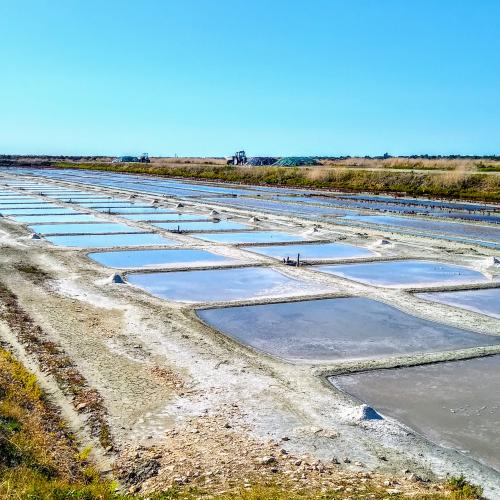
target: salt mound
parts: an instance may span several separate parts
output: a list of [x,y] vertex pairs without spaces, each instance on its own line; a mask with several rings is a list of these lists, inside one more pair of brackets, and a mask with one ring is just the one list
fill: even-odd
[[356,416],[358,420],[383,420],[383,417],[376,412],[372,407],[365,404],[362,405],[357,407],[355,411],[356,412]]
[[485,264],[488,266],[499,266],[500,264],[500,258],[494,256],[490,256],[485,259]]
[[40,240],[41,238],[41,236],[39,234],[35,233],[31,235],[30,239],[35,240]]
[[215,211],[217,210],[212,210],[210,213],[211,216],[215,216],[219,215],[219,212]]
[[178,208],[181,208],[185,206],[181,203],[179,203],[175,206]]
[[258,222],[261,220],[254,216],[250,218],[249,221],[252,222]]
[[374,244],[374,245],[379,246],[383,246],[392,244],[392,242],[390,240],[386,239],[378,239]]
[[109,282],[114,283],[121,284],[125,283],[125,281],[123,277],[119,273],[115,273],[109,278]]

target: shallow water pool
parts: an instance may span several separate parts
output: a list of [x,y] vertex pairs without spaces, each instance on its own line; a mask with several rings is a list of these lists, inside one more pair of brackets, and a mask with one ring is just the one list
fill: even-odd
[[41,234],[84,234],[115,233],[126,232],[130,233],[141,232],[141,230],[124,224],[114,223],[85,223],[81,224],[73,223],[66,224],[62,223],[60,224],[40,224],[28,226],[35,232]]
[[248,225],[225,220],[222,220],[218,222],[212,221],[188,222],[155,223],[151,225],[170,231],[177,231],[177,230],[189,232],[190,231],[201,231],[234,230],[242,230],[249,229]]
[[88,248],[95,248],[139,246],[170,246],[178,244],[174,241],[154,233],[133,233],[131,234],[99,235],[78,235],[56,236],[48,236],[45,239],[58,246]]
[[242,244],[243,243],[260,243],[304,241],[304,237],[297,235],[279,231],[252,231],[254,232],[242,233],[216,233],[204,235],[197,235],[194,237],[207,241],[222,243]]
[[422,319],[405,313],[389,305],[371,299],[350,297],[330,299],[201,310],[197,313],[202,320],[226,334],[261,351],[290,360],[330,360],[368,358],[419,352],[436,352],[485,345],[500,344],[500,337],[487,336]]
[[243,300],[267,296],[290,296],[322,291],[317,285],[293,279],[277,271],[267,268],[252,267],[247,268],[190,271],[140,274],[132,274],[128,276],[128,281],[132,284],[140,287],[157,297],[180,302],[211,302]]
[[85,214],[73,213],[74,214],[51,215],[22,215],[10,216],[14,219],[19,222],[26,223],[26,224],[50,222],[56,223],[75,222],[99,222],[99,219],[94,216],[89,214]]
[[378,370],[343,376],[333,377],[330,380],[333,385],[367,403],[381,413],[397,419],[437,444],[466,452],[470,456],[500,471],[500,390],[500,356],[496,356],[389,370]]
[[146,250],[124,251],[104,252],[87,254],[91,259],[105,266],[120,269],[126,269],[156,267],[166,267],[174,265],[193,264],[206,265],[236,262],[232,259],[203,250],[193,249],[175,249],[167,250],[164,249],[160,250]]
[[98,212],[121,214],[136,213],[154,213],[160,211],[159,207],[157,208],[153,206],[143,206],[131,204],[125,205],[127,204],[123,204],[119,207],[111,206],[107,207],[95,208]]
[[477,224],[458,223],[441,221],[418,219],[420,218],[375,215],[354,215],[345,217],[345,219],[364,223],[387,226],[392,226],[396,228],[413,229],[420,233],[430,233],[434,235],[440,235],[466,238],[473,239],[496,242],[500,242],[500,228],[496,227]]
[[6,209],[0,208],[0,212],[4,215],[15,216],[17,215],[22,216],[29,216],[33,215],[38,216],[58,214],[58,215],[69,214],[67,215],[80,213],[72,209],[61,207],[55,207],[52,205],[42,207],[26,208],[12,208]]
[[437,302],[476,312],[497,318],[500,318],[500,288],[493,288],[491,289],[465,290],[459,291],[440,292],[428,293],[422,293],[417,295],[428,300]]
[[207,217],[207,214],[184,214],[178,213],[171,211],[167,211],[162,208],[161,212],[143,214],[139,214],[123,215],[122,217],[128,220],[135,221],[163,221],[167,222],[174,221],[190,221],[197,220],[195,221],[203,220],[207,221],[212,220]]
[[354,264],[317,266],[316,270],[360,282],[365,284],[388,287],[409,286],[426,286],[444,284],[454,284],[477,283],[489,281],[487,277],[481,273],[465,267],[433,261],[411,260],[377,262]]
[[248,247],[248,250],[267,256],[282,260],[288,257],[294,260],[297,259],[297,255],[300,254],[300,260],[305,261],[312,260],[343,259],[369,257],[377,254],[368,249],[347,244],[335,243],[326,243],[324,244],[283,245],[281,246],[266,246],[260,247],[258,246]]

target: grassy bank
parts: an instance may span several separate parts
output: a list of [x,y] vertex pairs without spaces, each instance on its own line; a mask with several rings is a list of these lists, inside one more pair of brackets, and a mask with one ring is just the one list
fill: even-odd
[[101,480],[95,470],[78,450],[74,439],[59,416],[58,410],[47,401],[34,376],[30,373],[7,351],[0,349],[0,498],[11,499],[54,499],[79,498],[83,499],[100,498],[110,498],[113,487],[111,483]]
[[[36,357],[42,369],[52,375],[66,395],[71,396],[74,407],[79,413],[84,414],[92,436],[97,438],[104,449],[113,447],[113,442],[107,418],[107,413],[101,395],[94,389],[90,387],[87,381],[78,370],[75,364],[59,345],[48,339],[42,328],[36,324],[20,304],[17,297],[4,283],[0,282],[0,319],[5,322],[30,354]],[[24,274],[28,274],[33,281],[42,283],[48,278],[45,274],[33,266],[18,266],[18,270]]]
[[59,162],[54,165],[60,168],[71,168],[142,174],[248,184],[303,188],[342,190],[354,192],[367,191],[375,193],[386,193],[488,201],[496,202],[500,201],[500,176],[477,173],[465,173],[454,171],[441,173],[397,171],[399,169],[379,170],[370,170],[329,167],[304,167],[300,168],[278,167],[236,167],[221,165],[191,164],[174,164],[162,165],[94,163],[81,163]]

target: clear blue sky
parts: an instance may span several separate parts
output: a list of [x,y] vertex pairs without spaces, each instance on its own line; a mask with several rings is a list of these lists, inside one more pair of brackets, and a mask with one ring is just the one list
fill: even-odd
[[500,0],[119,0],[0,0],[0,153],[122,154],[183,155],[227,155],[243,147],[251,155],[303,155],[441,153],[500,154]]

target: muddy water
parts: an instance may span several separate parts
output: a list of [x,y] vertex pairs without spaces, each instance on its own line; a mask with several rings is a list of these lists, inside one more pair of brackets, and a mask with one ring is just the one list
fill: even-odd
[[376,262],[359,264],[333,265],[317,266],[317,270],[367,284],[386,287],[397,286],[419,286],[445,284],[458,284],[482,282],[489,281],[487,277],[481,273],[465,267],[431,261],[408,260],[400,261]]
[[308,301],[202,310],[198,311],[199,317],[217,329],[238,340],[257,349],[273,355],[291,360],[330,360],[368,358],[419,352],[432,352],[496,344],[500,344],[500,338],[467,331],[412,316],[386,304],[369,299],[351,297]]
[[226,257],[202,250],[182,249],[173,249],[171,250],[144,250],[101,252],[88,254],[88,257],[105,266],[122,269],[126,269],[167,266],[175,264],[218,264],[236,261]]
[[439,445],[450,447],[460,450],[500,471],[500,355],[484,358],[389,370],[380,370],[336,377],[329,379],[334,385],[372,406],[382,414],[397,419]]
[[130,283],[140,287],[159,298],[183,302],[213,302],[237,300],[243,300],[267,296],[289,296],[314,292],[318,293],[326,289],[318,286],[290,278],[272,269],[255,267],[251,268],[227,269],[140,274],[130,274],[127,278]]
[[423,293],[417,295],[423,298],[445,304],[469,310],[491,316],[496,318],[500,318],[500,288],[495,288],[491,289],[455,291],[449,292]]

